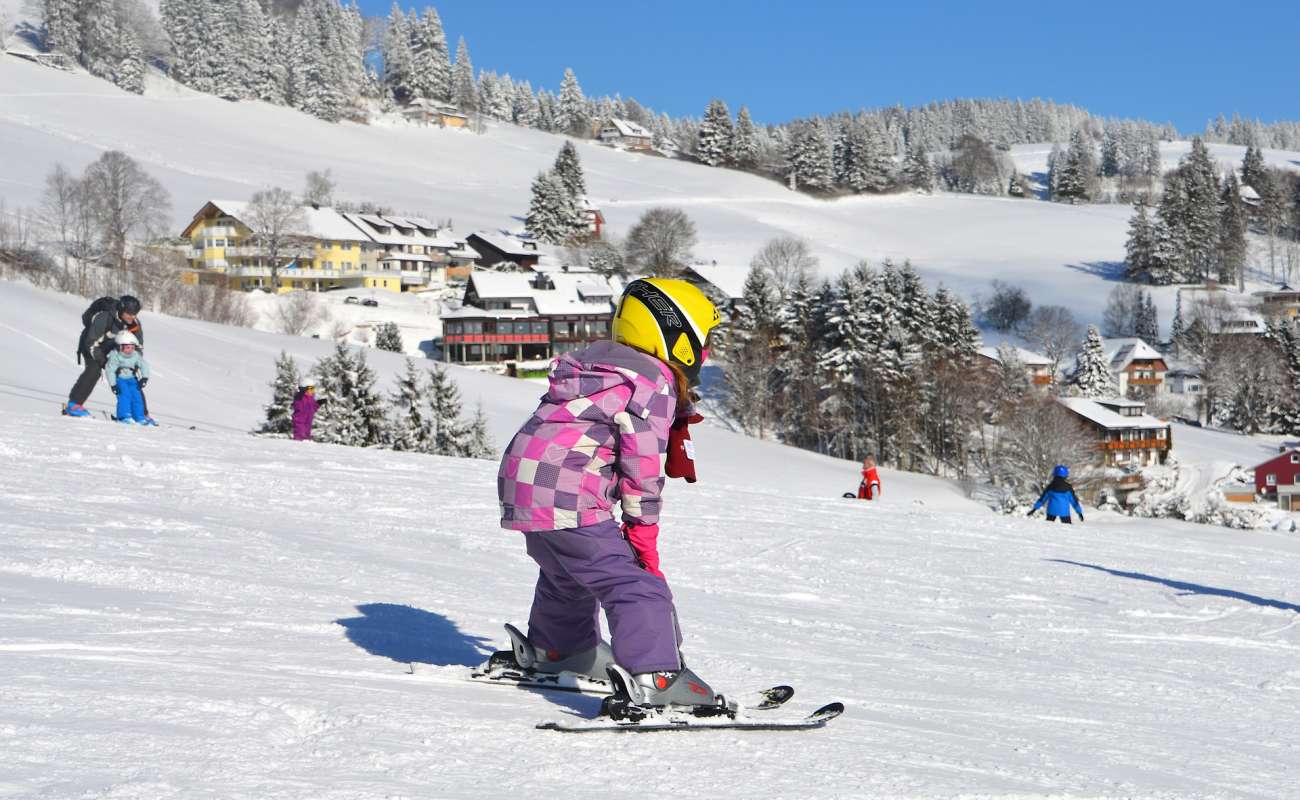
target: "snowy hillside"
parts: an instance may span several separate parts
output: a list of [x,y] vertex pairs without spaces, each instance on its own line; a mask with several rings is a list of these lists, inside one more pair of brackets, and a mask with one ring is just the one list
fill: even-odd
[[[207,198],[242,198],[272,184],[298,190],[308,170],[331,168],[345,200],[372,200],[439,219],[450,217],[461,234],[480,228],[519,228],[534,175],[552,165],[561,137],[507,125],[491,125],[484,136],[458,130],[325,123],[282,107],[222,101],[156,78],[144,98],[127,94],[100,80],[0,56],[0,196],[11,205],[36,205],[47,173],[57,161],[77,172],[106,149],[122,149],[143,163],[172,192],[177,232]],[[607,149],[589,141],[578,144],[592,200],[604,210],[612,232],[622,235],[645,209],[658,204],[683,207],[699,227],[698,258],[728,265],[745,265],[765,240],[789,233],[809,239],[830,275],[861,259],[911,258],[931,283],[943,282],[971,297],[995,277],[1025,286],[1035,302],[1069,304],[1085,321],[1098,321],[1118,263],[1122,259],[1129,209],[1123,206],[1071,206],[959,195],[858,197],[827,202],[791,192],[776,182],[742,173]],[[1172,292],[1157,292],[1164,322],[1172,318]],[[1274,162],[1297,156],[1269,153]]]
[[[885,474],[885,502],[869,505],[835,498],[853,479],[852,466],[717,431],[700,435],[701,483],[667,488],[662,549],[694,668],[725,692],[790,680],[800,710],[837,698],[850,707],[845,716],[818,732],[572,737],[532,729],[536,721],[595,711],[596,701],[464,682],[466,668],[503,643],[501,623],[525,621],[535,573],[517,535],[496,528],[495,464],[248,437],[280,347],[308,358],[325,344],[149,315],[147,349],[156,369],[149,396],[165,426],[154,431],[57,417],[56,404],[75,374],[69,348],[81,301],[0,282],[0,455],[7,465],[0,523],[0,798],[465,798],[542,795],[577,798],[864,797],[923,798],[1294,798],[1300,751],[1293,734],[1300,721],[1300,593],[1294,578],[1300,538],[1103,516],[1072,527],[989,514],[929,478]],[[485,402],[500,444],[532,404],[537,386],[455,370],[467,397]],[[390,375],[400,360],[374,352],[380,371]]]

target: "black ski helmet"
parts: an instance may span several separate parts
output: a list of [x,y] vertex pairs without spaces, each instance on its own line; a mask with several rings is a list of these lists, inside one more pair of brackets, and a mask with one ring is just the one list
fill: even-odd
[[123,313],[129,314],[135,316],[139,314],[141,309],[141,303],[136,297],[129,295],[122,295],[118,302],[118,311],[119,315]]

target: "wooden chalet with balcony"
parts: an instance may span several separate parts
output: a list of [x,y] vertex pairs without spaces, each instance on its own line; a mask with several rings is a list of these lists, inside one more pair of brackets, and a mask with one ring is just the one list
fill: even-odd
[[1142,339],[1134,337],[1102,339],[1103,345],[1110,370],[1114,376],[1120,397],[1145,398],[1166,390],[1165,377],[1169,370],[1162,354]]
[[443,360],[460,363],[480,363],[546,360],[597,341],[608,339],[614,306],[614,292],[607,282],[592,274],[497,272],[475,271],[470,275],[461,308],[443,315]]
[[597,138],[603,143],[620,146],[634,150],[650,150],[653,146],[653,135],[651,131],[639,124],[626,119],[611,118],[600,127],[597,133]]
[[1076,416],[1097,438],[1097,466],[1124,467],[1133,469],[1165,463],[1172,445],[1172,429],[1168,422],[1145,414],[1145,402],[1126,399],[1092,399],[1072,397],[1060,397],[1056,401]]

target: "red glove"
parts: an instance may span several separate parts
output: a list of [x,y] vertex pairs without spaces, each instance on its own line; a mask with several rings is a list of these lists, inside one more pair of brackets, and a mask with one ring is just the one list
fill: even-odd
[[691,415],[677,418],[670,429],[665,470],[667,476],[673,478],[683,478],[689,483],[697,482],[694,460],[694,448],[689,432],[689,425],[701,422],[704,418],[696,412]]
[[632,547],[641,566],[656,577],[664,578],[663,574],[659,569],[659,555],[657,551],[657,537],[659,532],[657,524],[644,525],[630,524],[624,524],[622,529],[625,537]]

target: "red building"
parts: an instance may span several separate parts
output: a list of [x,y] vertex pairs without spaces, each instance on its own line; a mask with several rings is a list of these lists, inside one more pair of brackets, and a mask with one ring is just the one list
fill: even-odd
[[[1272,497],[1278,496],[1280,487],[1294,487],[1300,484],[1300,450],[1292,449],[1254,467],[1256,494]],[[1289,494],[1296,490],[1284,490]]]

